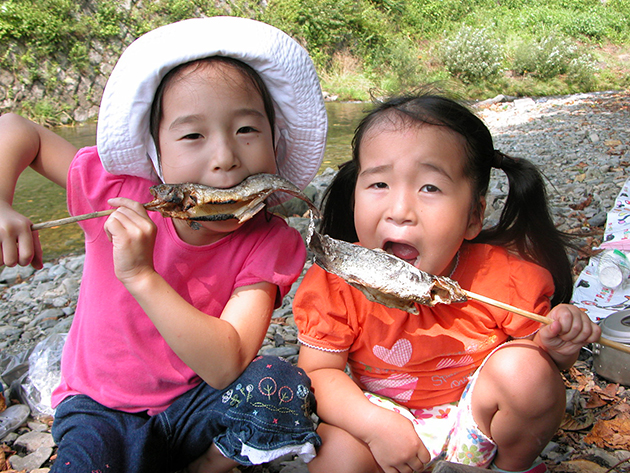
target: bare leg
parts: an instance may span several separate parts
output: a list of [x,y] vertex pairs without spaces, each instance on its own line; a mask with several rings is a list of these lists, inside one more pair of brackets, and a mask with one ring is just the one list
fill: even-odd
[[498,451],[494,461],[497,467],[510,471],[519,471],[528,469],[556,432],[563,418],[565,409],[565,388],[557,367],[544,351],[531,341],[516,341],[494,353],[487,361],[479,374],[472,396],[472,408],[473,416],[480,429],[497,444]]
[[186,470],[186,473],[228,473],[240,464],[233,460],[226,458],[213,443],[208,450],[200,457],[189,465]]
[[382,469],[377,465],[367,445],[344,430],[337,427],[322,423],[318,428],[317,432],[322,437],[322,445],[319,449],[315,458],[307,464],[310,473],[382,473]]

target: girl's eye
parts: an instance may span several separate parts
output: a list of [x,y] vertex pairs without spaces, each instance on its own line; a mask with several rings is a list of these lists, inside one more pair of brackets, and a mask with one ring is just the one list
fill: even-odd
[[248,126],[243,126],[245,127],[240,127],[237,132],[237,133],[242,134],[248,133],[252,133],[257,131],[254,127]]
[[190,133],[182,137],[183,140],[195,140],[199,139],[203,137],[200,133]]
[[384,182],[375,182],[377,183],[373,183],[370,187],[372,187],[378,189],[384,189],[388,188],[388,185]]
[[432,193],[439,192],[439,188],[434,185],[428,184],[426,185],[424,185],[420,190],[421,192]]

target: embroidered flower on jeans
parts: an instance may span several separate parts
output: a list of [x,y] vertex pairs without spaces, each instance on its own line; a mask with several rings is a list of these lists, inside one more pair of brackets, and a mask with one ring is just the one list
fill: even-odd
[[280,403],[286,403],[290,402],[293,398],[294,397],[293,390],[287,386],[284,386],[279,390],[278,395],[280,399]]
[[258,387],[261,394],[262,394],[270,399],[272,395],[276,393],[277,387],[277,383],[272,377],[266,377],[260,380]]
[[308,396],[309,392],[309,389],[304,385],[301,384],[297,386],[297,394],[298,398],[303,399],[304,399]]
[[226,391],[222,396],[222,402],[225,403],[229,402],[232,397],[233,391],[231,388],[230,390]]

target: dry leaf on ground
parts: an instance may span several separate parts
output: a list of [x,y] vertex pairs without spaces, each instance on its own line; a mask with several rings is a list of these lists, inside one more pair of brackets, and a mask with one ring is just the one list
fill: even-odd
[[11,469],[11,465],[9,463],[7,459],[7,457],[9,453],[14,453],[5,445],[7,444],[2,444],[0,447],[0,472],[4,472]]
[[559,428],[559,429],[567,431],[576,431],[583,430],[591,426],[594,422],[594,413],[589,411],[583,415],[578,417],[573,417],[570,413],[565,413],[565,416]]
[[610,420],[599,420],[593,427],[590,433],[584,437],[584,442],[593,444],[600,448],[623,449],[630,450],[630,416],[626,415],[620,415]]
[[608,469],[599,465],[599,464],[586,460],[573,460],[567,461],[553,467],[552,472],[555,473],[606,473]]

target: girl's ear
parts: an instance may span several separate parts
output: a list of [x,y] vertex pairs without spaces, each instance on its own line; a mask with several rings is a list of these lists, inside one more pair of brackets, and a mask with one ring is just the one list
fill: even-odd
[[466,231],[464,238],[467,240],[471,240],[477,237],[477,236],[481,231],[483,227],[483,223],[485,212],[486,204],[486,200],[485,196],[481,196],[479,200],[477,205],[471,213]]

